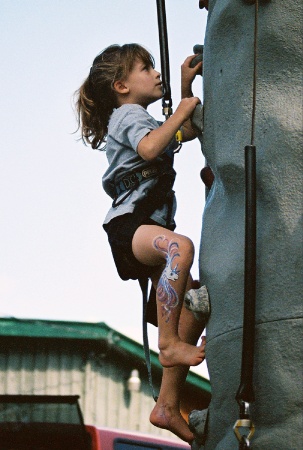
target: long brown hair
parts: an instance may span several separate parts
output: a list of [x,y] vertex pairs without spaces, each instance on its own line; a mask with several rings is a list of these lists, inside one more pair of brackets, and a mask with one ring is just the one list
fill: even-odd
[[131,71],[136,60],[142,61],[143,63],[154,67],[154,60],[152,56],[145,48],[138,44],[132,43],[121,46],[117,45],[109,46],[98,55],[94,60],[89,75],[75,94],[76,98],[75,104],[78,122],[78,130],[80,129],[83,142],[90,145],[94,149],[99,149],[106,141],[106,137],[108,129],[108,122],[114,108],[118,106],[113,86],[115,81],[125,79]]

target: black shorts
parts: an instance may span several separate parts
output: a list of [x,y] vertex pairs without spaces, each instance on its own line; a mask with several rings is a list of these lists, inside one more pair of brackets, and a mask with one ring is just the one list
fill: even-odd
[[115,264],[119,275],[122,280],[148,278],[151,276],[157,267],[145,265],[139,262],[135,257],[132,250],[132,240],[136,230],[139,226],[144,224],[149,225],[160,225],[149,218],[141,221],[136,220],[135,214],[128,213],[117,217],[111,220],[108,224],[104,225],[104,228],[107,233]]

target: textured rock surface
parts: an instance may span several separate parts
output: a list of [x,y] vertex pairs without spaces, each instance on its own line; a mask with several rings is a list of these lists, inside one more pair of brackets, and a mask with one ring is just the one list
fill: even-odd
[[[253,449],[272,450],[299,450],[302,446],[302,201],[302,49],[301,0],[287,2],[273,1],[260,2],[256,125],[257,169],[257,283],[255,371],[254,376],[256,400],[252,406],[252,417],[256,430],[252,443]],[[215,175],[215,180],[207,200],[204,215],[200,256],[201,280],[208,288],[211,300],[211,316],[207,328],[207,358],[212,387],[212,398],[205,449],[228,450],[239,448],[232,428],[239,415],[235,398],[240,378],[242,334],[244,241],[244,146],[250,144],[252,89],[254,7],[241,0],[210,0],[208,21],[204,51],[204,154]]]

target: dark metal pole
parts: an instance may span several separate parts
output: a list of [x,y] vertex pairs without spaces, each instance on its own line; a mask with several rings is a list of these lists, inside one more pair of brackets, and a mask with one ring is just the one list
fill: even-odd
[[171,91],[170,82],[169,57],[168,45],[167,28],[166,19],[165,0],[157,0],[158,29],[159,33],[160,54],[161,62],[161,72],[163,95],[162,105],[163,107],[163,114],[168,118],[172,113],[171,107],[172,107]]

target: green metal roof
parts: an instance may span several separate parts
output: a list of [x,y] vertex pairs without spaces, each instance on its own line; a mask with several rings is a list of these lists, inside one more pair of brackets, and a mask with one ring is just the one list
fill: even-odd
[[[103,340],[120,348],[141,359],[145,360],[143,345],[114,330],[103,322],[95,323],[60,321],[10,318],[0,318],[0,337],[15,337],[38,338],[87,340]],[[209,380],[193,372],[188,373],[187,382],[210,394],[211,389]],[[151,362],[153,367],[160,369],[162,367],[158,359],[158,354],[151,350]]]

